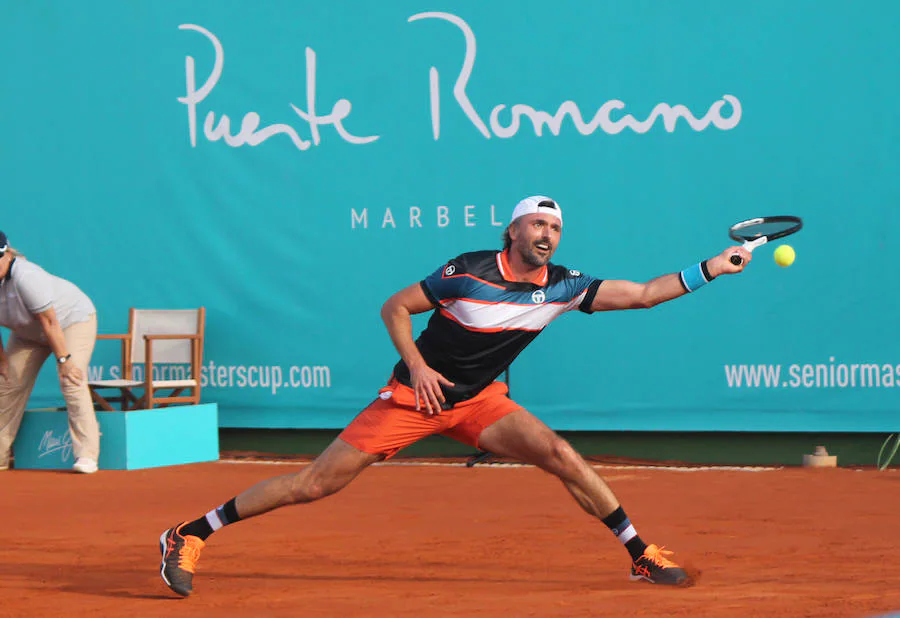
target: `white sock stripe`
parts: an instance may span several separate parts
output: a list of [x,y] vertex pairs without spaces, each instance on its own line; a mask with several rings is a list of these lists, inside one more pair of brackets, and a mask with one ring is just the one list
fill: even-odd
[[630,525],[622,531],[618,536],[618,539],[624,544],[629,541],[637,535],[636,531],[633,525]]
[[205,517],[207,521],[210,525],[214,532],[218,530],[223,527],[223,524],[219,518],[217,514],[215,509],[207,513]]

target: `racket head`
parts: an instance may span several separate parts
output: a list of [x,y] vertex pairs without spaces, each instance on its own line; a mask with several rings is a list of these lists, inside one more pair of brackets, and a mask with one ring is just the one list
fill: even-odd
[[730,226],[729,235],[732,239],[742,243],[755,241],[765,237],[767,242],[793,234],[802,229],[803,223],[799,217],[787,215],[754,218],[742,221]]

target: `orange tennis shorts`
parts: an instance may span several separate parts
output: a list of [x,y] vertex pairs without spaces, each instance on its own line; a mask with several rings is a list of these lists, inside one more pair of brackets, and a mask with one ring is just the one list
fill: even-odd
[[444,435],[478,449],[478,440],[483,430],[501,418],[522,407],[507,396],[508,386],[501,382],[494,382],[473,398],[459,403],[449,410],[441,410],[440,414],[429,416],[423,407],[417,411],[415,407],[415,394],[413,389],[394,380],[379,391],[379,397],[361,412],[344,430],[338,437],[361,451],[372,454],[384,454],[388,459],[402,449],[429,435],[438,434]]

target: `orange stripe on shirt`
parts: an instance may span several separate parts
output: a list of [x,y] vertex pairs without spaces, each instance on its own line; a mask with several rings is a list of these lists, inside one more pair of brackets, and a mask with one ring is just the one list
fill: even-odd
[[450,276],[444,275],[442,277],[443,279],[463,277],[468,277],[487,285],[500,289],[506,290],[505,286],[489,282],[467,273],[461,273],[463,274],[448,275]]

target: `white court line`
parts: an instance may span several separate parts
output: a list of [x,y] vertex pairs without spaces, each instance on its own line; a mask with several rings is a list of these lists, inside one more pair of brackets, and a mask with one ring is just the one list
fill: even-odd
[[[782,470],[784,466],[683,466],[668,466],[609,464],[593,464],[592,468],[599,469],[626,470],[656,470],[682,472],[726,471],[749,472],[761,472]],[[464,462],[376,462],[373,466],[442,467],[467,467]],[[304,466],[312,462],[306,461],[261,460],[223,459],[216,462],[227,464],[282,465]],[[473,467],[498,469],[503,468],[526,468],[535,467],[528,464],[514,463],[494,463],[492,464],[477,464]]]

